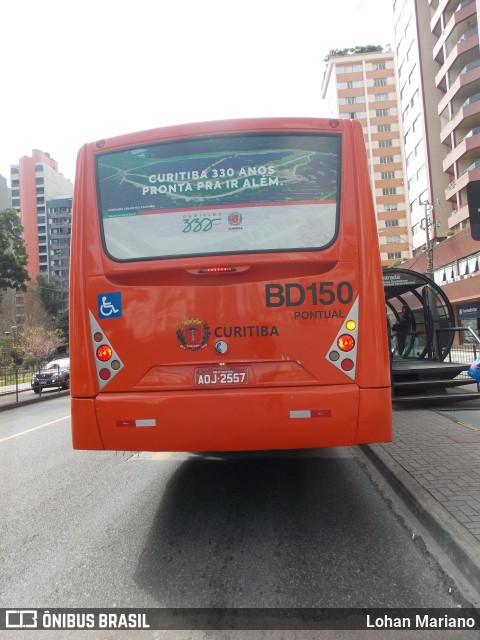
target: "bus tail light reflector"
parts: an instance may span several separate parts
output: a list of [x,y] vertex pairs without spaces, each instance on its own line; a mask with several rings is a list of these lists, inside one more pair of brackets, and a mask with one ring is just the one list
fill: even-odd
[[346,316],[347,318],[342,324],[333,342],[327,352],[326,357],[327,361],[353,380],[355,379],[358,339],[359,296],[358,295]]
[[97,382],[101,390],[124,366],[122,362],[91,311],[89,311],[91,336],[93,353],[97,375]]

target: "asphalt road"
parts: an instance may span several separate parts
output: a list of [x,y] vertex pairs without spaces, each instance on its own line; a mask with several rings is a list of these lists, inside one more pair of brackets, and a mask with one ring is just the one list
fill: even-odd
[[0,412],[0,607],[441,607],[468,606],[447,577],[378,492],[352,449],[334,449],[312,452],[218,456],[167,454],[133,456],[129,453],[72,451],[69,428],[69,397]]

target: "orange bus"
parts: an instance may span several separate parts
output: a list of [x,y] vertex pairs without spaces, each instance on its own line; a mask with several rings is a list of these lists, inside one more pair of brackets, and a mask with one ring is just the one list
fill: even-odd
[[391,393],[384,296],[376,227],[362,129],[358,122],[345,120],[278,118],[209,122],[164,128],[102,140],[82,146],[78,156],[73,210],[70,304],[72,431],[74,448],[149,451],[218,451],[316,448],[391,440]]

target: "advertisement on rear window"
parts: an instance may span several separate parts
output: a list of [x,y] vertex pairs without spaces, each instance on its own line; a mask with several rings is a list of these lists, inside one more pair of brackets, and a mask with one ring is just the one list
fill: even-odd
[[107,252],[114,258],[119,260],[249,252],[318,249],[330,244],[336,235],[339,182],[339,135],[305,135],[301,134],[261,135],[254,134],[182,140],[97,155],[97,179],[100,209]]

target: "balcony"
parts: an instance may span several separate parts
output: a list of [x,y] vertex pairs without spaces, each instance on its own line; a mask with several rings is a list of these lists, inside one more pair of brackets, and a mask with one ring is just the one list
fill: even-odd
[[454,100],[463,100],[468,99],[472,94],[476,95],[480,90],[480,57],[463,67],[456,79],[451,85],[439,103],[437,112],[442,113],[447,108],[448,104]]
[[464,129],[469,128],[473,128],[480,124],[480,92],[466,99],[458,110],[454,114],[450,120],[441,131],[441,140],[442,144],[454,130],[461,127]]
[[458,38],[463,34],[460,32],[465,30],[464,22],[473,18],[476,14],[476,9],[475,0],[467,0],[461,3],[448,21],[443,32],[434,34],[438,39],[433,49],[433,58],[442,65],[443,51],[444,46],[449,52],[452,46],[451,40],[453,40],[454,44],[458,44]]
[[451,182],[447,187],[445,194],[446,200],[451,200],[455,198],[456,194],[465,189],[467,184],[472,181],[480,179],[480,161],[477,161],[471,165],[464,171],[463,171],[459,177]]
[[452,166],[461,159],[468,161],[469,159],[474,160],[480,157],[480,126],[468,133],[463,140],[447,155],[443,161],[443,171],[447,174]]
[[467,63],[471,62],[479,56],[478,51],[479,44],[478,29],[476,25],[473,29],[470,29],[461,36],[447,57],[445,62],[435,77],[435,83],[436,87],[440,87],[444,84],[447,73],[453,71],[456,63],[459,62],[463,67]]

